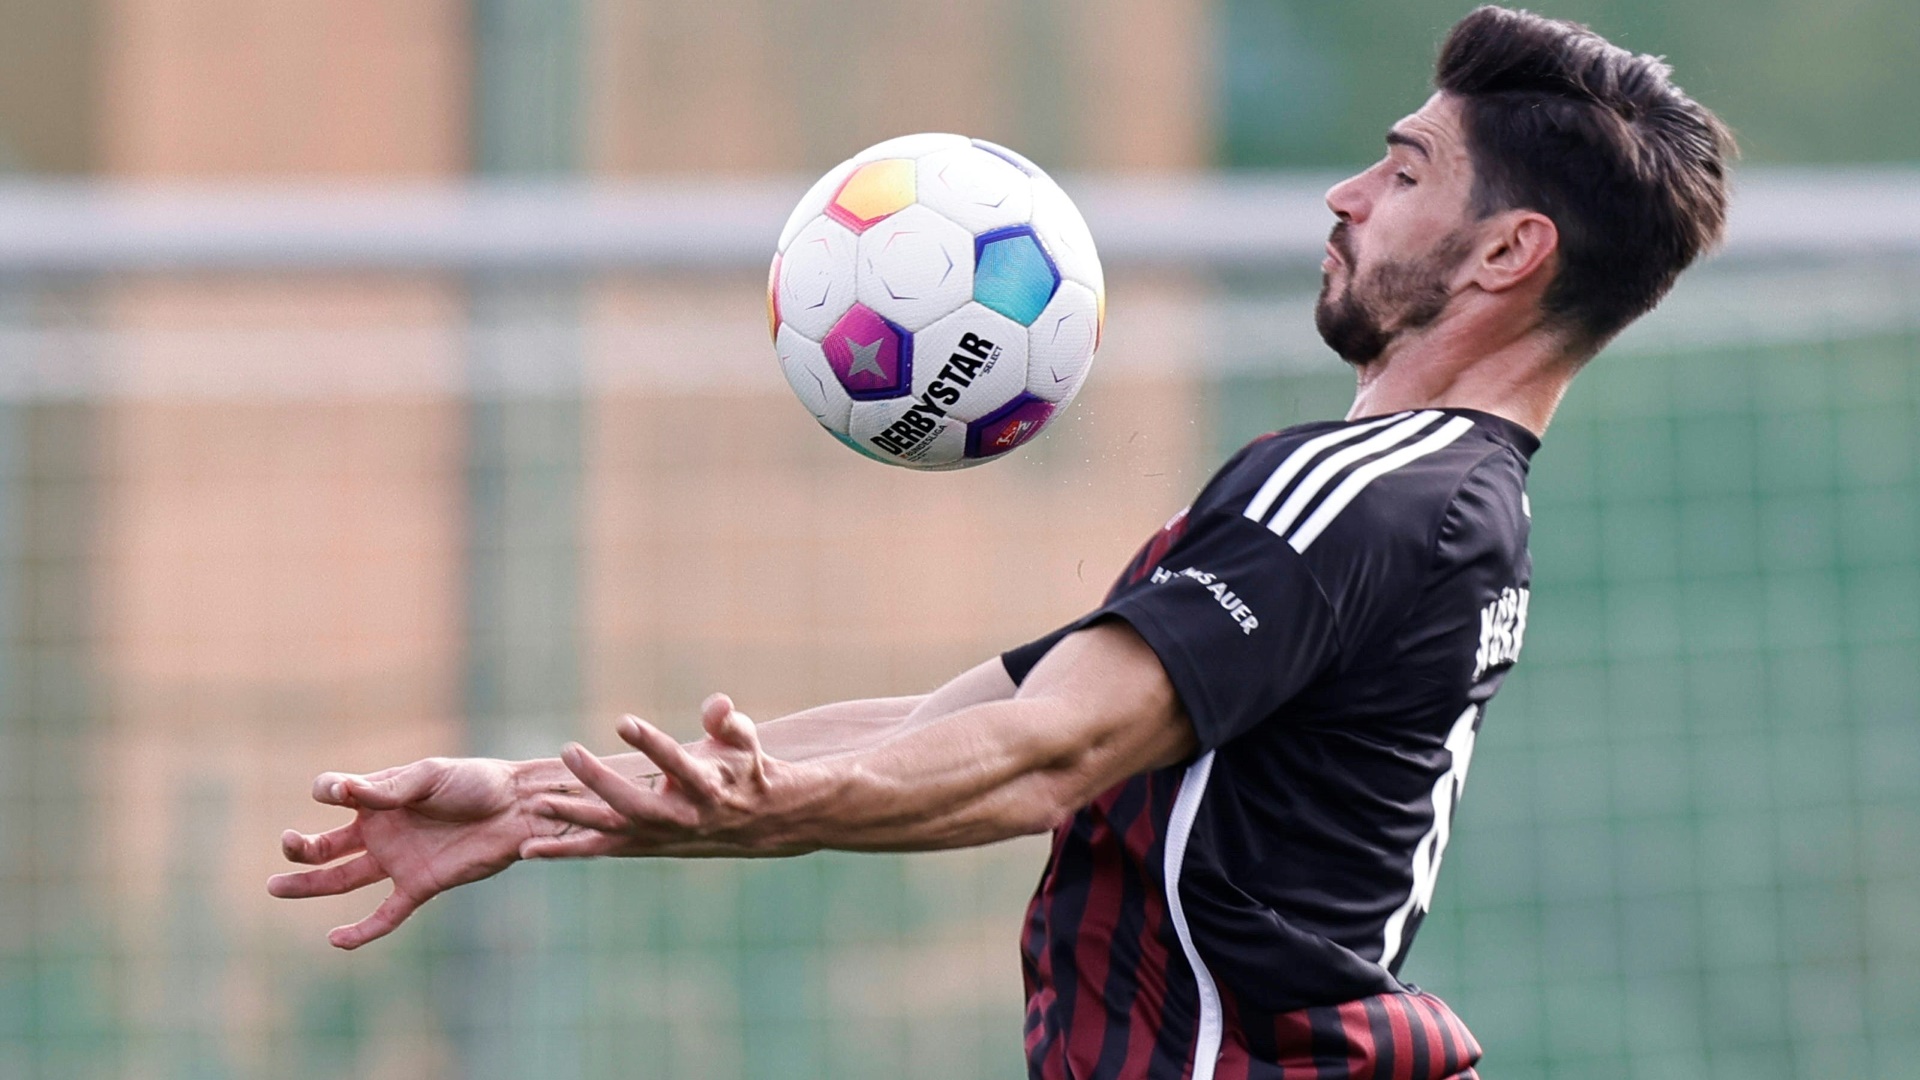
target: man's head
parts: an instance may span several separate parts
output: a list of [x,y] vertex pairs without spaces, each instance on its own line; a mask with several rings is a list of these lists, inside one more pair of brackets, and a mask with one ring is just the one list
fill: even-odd
[[1670,68],[1657,58],[1629,53],[1577,25],[1491,6],[1476,9],[1453,28],[1439,54],[1435,97],[1388,132],[1388,153],[1378,164],[1330,189],[1327,200],[1337,217],[1315,322],[1331,347],[1354,365],[1376,360],[1394,341],[1434,324],[1470,289],[1523,310],[1576,357],[1588,355],[1664,296],[1679,273],[1723,234],[1727,197],[1725,161],[1733,140],[1719,120],[1669,82]]

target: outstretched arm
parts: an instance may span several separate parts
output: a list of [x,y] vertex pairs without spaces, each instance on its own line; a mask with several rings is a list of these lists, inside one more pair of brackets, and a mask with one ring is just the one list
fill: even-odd
[[[857,700],[826,704],[781,717],[758,726],[762,748],[770,754],[788,761],[801,761],[876,745],[962,708],[1012,697],[1016,689],[997,657],[963,672],[929,694]],[[514,762],[516,776],[525,788],[556,794],[584,794],[584,788],[558,757]],[[645,755],[635,752],[600,759],[612,770],[635,781],[659,775],[660,769]]]
[[[292,862],[318,868],[275,875],[267,885],[273,896],[292,898],[339,894],[391,879],[393,891],[372,915],[328,935],[335,946],[352,949],[391,932],[422,904],[442,891],[496,874],[520,858],[520,849],[531,840],[574,832],[574,825],[530,812],[536,798],[584,794],[585,789],[558,758],[518,762],[477,758],[431,758],[369,774],[323,773],[313,783],[315,800],[355,811],[353,822],[311,836],[290,829],[282,835],[283,854]],[[960,675],[929,695],[837,703],[797,713],[764,725],[766,744],[788,759],[800,761],[870,746],[932,722],[944,713],[1011,695],[1014,688],[997,658]],[[645,782],[659,772],[649,759],[637,753],[607,759],[602,766],[631,782]]]
[[[871,747],[936,721],[952,713],[987,702],[1010,699],[1017,689],[997,656],[958,675],[930,694],[825,705],[771,721],[758,727],[762,747],[772,755],[789,760],[806,760]],[[658,767],[639,753],[633,756],[644,764],[644,772],[658,773]]]
[[796,763],[769,753],[752,723],[718,698],[702,716],[709,737],[696,755],[645,723],[627,718],[621,736],[660,766],[666,781],[642,786],[624,778],[578,745],[569,746],[562,760],[600,799],[545,795],[535,798],[534,812],[592,830],[578,835],[532,839],[521,851],[527,857],[594,855],[769,855],[833,848],[864,850],[931,849],[975,845],[1049,829],[1109,786],[1133,774],[1180,761],[1196,749],[1196,736],[1156,655],[1130,626],[1116,619],[1070,635],[1053,648],[1011,698],[984,701],[940,716],[870,747]]

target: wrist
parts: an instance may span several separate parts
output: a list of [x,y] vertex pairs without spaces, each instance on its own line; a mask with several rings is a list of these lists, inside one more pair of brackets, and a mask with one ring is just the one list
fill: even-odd
[[516,799],[522,799],[536,794],[570,788],[576,792],[581,786],[558,757],[511,761],[507,762]]
[[829,845],[834,823],[825,816],[835,803],[831,793],[843,782],[842,772],[846,762],[825,758],[795,762],[769,758],[765,762],[760,803],[726,838],[743,849],[760,854],[809,852]]
[[536,839],[564,835],[573,830],[575,826],[534,812],[532,808],[541,797],[556,794],[577,796],[584,791],[583,786],[557,757],[508,762],[512,811],[525,833],[523,839]]

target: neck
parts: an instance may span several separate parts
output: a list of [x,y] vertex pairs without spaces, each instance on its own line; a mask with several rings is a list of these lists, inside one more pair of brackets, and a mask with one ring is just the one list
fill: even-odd
[[1582,358],[1569,353],[1559,339],[1535,326],[1504,335],[1490,334],[1466,321],[1443,319],[1430,328],[1392,343],[1379,358],[1357,367],[1358,383],[1349,420],[1423,408],[1469,408],[1513,421],[1537,435],[1543,435]]

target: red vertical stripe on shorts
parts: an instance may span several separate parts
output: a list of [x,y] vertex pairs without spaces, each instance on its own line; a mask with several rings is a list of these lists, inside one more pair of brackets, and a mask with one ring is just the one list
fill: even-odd
[[1457,1069],[1465,1069],[1475,1063],[1482,1054],[1481,1049],[1464,1023],[1444,1002],[1429,995],[1429,1000],[1433,1006],[1442,1016],[1458,1050],[1458,1056],[1455,1063]]
[[1469,1057],[1461,1027],[1449,1008],[1437,999],[1427,998],[1427,1005],[1434,1014],[1448,1045],[1448,1065],[1453,1072],[1457,1072],[1469,1063]]
[[1364,1003],[1356,1000],[1339,1005],[1338,1010],[1347,1047],[1348,1080],[1370,1080],[1374,1077],[1377,1058],[1371,1027]]
[[1416,1080],[1413,1076],[1412,1035],[1411,1026],[1405,1012],[1406,1006],[1404,994],[1388,994],[1381,997],[1392,1035],[1394,1047],[1394,1071],[1391,1080]]
[[1446,1052],[1440,1022],[1429,1005],[1409,996],[1406,1000],[1422,1009],[1428,1054],[1429,1070],[1435,1077],[1443,1077],[1453,1070],[1444,1067]]
[[1275,1041],[1281,1080],[1318,1080],[1319,1072],[1314,1060],[1311,1022],[1306,1009],[1276,1015],[1274,1022]]

